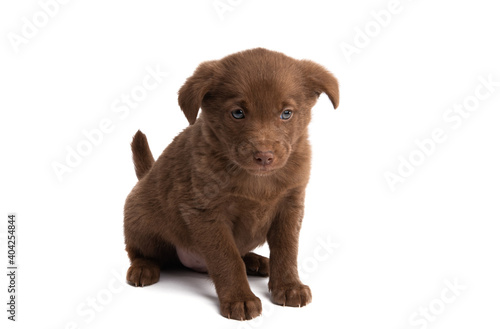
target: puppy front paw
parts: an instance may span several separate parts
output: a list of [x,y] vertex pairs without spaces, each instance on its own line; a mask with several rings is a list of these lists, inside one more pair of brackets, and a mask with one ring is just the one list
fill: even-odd
[[262,313],[262,306],[261,302],[259,298],[253,295],[246,297],[242,300],[220,301],[220,309],[223,316],[228,318],[242,321],[243,320],[249,320],[258,316]]
[[271,290],[272,299],[273,303],[284,306],[299,307],[304,306],[308,304],[312,301],[312,296],[310,288],[306,285],[299,283],[294,283],[296,284],[282,285],[272,289]]

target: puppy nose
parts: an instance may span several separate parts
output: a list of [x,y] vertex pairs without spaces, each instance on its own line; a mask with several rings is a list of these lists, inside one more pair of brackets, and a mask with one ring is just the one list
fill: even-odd
[[270,165],[273,161],[274,155],[272,151],[267,151],[263,152],[259,151],[254,153],[254,159],[256,163],[263,166]]

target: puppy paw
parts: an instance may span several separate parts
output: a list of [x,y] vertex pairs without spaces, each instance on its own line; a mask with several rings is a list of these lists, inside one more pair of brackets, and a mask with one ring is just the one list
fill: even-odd
[[245,264],[247,273],[249,275],[268,277],[269,275],[269,258],[261,256],[251,252],[242,257]]
[[220,301],[220,308],[222,316],[229,318],[227,319],[244,320],[249,320],[258,316],[262,313],[262,306],[261,302],[259,298],[253,295],[248,297],[244,298],[244,300],[230,301]]
[[295,284],[280,286],[271,290],[272,298],[273,303],[284,306],[299,307],[304,306],[308,304],[312,301],[312,296],[310,288],[306,285],[299,283]]
[[146,286],[151,285],[159,281],[160,273],[160,269],[159,265],[152,261],[147,260],[143,260],[135,259],[132,263],[127,272],[127,282],[131,285],[138,287],[142,287]]

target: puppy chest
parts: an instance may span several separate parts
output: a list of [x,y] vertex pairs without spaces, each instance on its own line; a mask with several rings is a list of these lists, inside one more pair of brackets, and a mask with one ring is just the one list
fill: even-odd
[[276,214],[276,207],[272,204],[264,204],[257,202],[243,199],[238,202],[231,202],[227,208],[227,213],[231,220],[235,239],[238,245],[248,245],[253,248],[254,247],[265,242],[268,231],[272,221]]

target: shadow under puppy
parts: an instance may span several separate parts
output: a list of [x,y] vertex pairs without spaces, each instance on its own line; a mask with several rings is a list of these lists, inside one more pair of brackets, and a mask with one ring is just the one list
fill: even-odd
[[[262,313],[261,301],[251,291],[246,274],[269,276],[269,288],[273,302],[282,305],[299,307],[308,304],[312,300],[310,288],[300,282],[297,267],[298,241],[304,210],[304,198],[310,170],[310,150],[307,129],[311,116],[311,109],[321,93],[326,93],[336,109],[340,100],[337,79],[320,65],[308,60],[296,60],[278,52],[257,48],[233,54],[222,59],[202,63],[179,91],[179,105],[191,125],[178,135],[155,162],[144,134],[137,132],[132,143],[133,158],[138,182],[127,197],[124,212],[124,228],[126,248],[131,263],[126,280],[135,287],[155,284],[159,279],[161,269],[180,262],[185,266],[201,272],[208,272],[215,285],[222,315],[237,320],[251,319]],[[267,241],[270,249],[269,259],[250,252]]]

